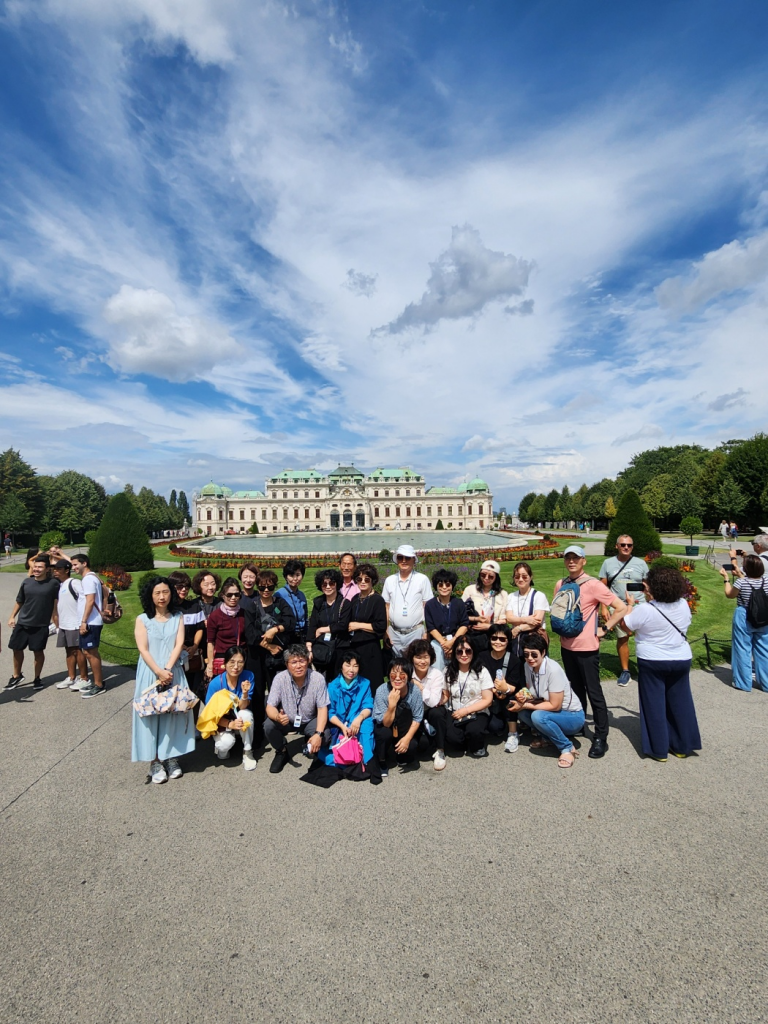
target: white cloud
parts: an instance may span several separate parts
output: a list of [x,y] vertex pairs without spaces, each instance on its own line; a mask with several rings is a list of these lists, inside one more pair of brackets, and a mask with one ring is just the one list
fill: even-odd
[[729,393],[719,395],[712,401],[708,403],[707,409],[712,411],[719,412],[743,404],[741,400],[750,393],[742,388],[738,388],[736,391]]
[[368,275],[349,268],[346,278],[342,286],[346,288],[354,294],[367,297],[371,297],[376,291],[377,274]]
[[631,442],[640,441],[657,441],[665,436],[665,431],[658,424],[645,424],[633,432],[616,437],[611,443],[614,448]]
[[398,334],[411,328],[431,328],[444,319],[456,320],[479,315],[489,303],[523,294],[534,264],[505,253],[491,250],[483,244],[479,231],[466,223],[463,227],[453,226],[451,241],[447,249],[430,265],[431,271],[426,290],[418,302],[408,304],[400,315],[389,323],[378,329],[376,333]]
[[693,264],[689,274],[667,278],[656,289],[657,300],[662,308],[677,316],[693,312],[722,293],[748,288],[764,281],[768,275],[768,231],[742,241],[734,240],[712,252],[706,254],[703,259]]
[[233,359],[242,353],[242,349],[221,326],[197,316],[180,316],[171,298],[153,289],[137,289],[124,284],[106,303],[103,316],[112,331],[109,361],[120,371],[135,374],[149,374],[177,382],[186,382],[208,371],[218,364]]

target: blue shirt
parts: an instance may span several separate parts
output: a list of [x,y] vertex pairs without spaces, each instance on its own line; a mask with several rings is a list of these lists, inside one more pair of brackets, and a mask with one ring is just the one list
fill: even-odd
[[[413,682],[409,682],[405,698],[399,698],[410,708],[415,722],[422,722],[424,715],[424,709],[421,691],[415,686]],[[391,684],[385,683],[378,687],[374,700],[373,717],[376,722],[381,723],[388,709],[389,695],[392,689]]]
[[[242,684],[245,681],[249,682],[250,688],[247,699],[252,699],[254,690],[254,678],[253,673],[248,670],[243,670],[240,674],[238,678],[236,687],[234,691],[230,690],[239,699],[243,699]],[[221,673],[213,678],[209,684],[205,700],[206,705],[213,695],[221,690],[229,690],[226,679],[226,673]]]
[[288,604],[294,614],[296,622],[296,632],[301,633],[305,633],[308,619],[308,604],[306,596],[301,590],[293,592],[287,583],[276,592],[281,595]]

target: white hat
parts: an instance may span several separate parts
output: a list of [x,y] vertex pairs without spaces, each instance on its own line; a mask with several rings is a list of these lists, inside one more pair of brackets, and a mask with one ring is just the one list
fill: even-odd
[[500,566],[498,562],[493,560],[487,560],[480,566],[480,571],[487,570],[491,570],[500,576]]
[[574,553],[580,558],[586,558],[586,553],[584,548],[578,545],[571,545],[567,547],[563,553],[564,556],[570,553]]
[[401,556],[418,561],[415,550],[412,545],[406,544],[401,544],[397,549],[393,557],[393,561],[397,562],[397,556]]

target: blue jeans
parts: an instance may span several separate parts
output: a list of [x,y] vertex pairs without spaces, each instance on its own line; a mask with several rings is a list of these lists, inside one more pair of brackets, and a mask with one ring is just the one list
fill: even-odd
[[579,732],[583,728],[585,720],[584,711],[562,711],[556,712],[545,710],[536,710],[532,711],[524,709],[518,712],[519,719],[533,728],[556,746],[560,752],[571,750],[573,744],[570,737]]
[[734,613],[732,628],[732,670],[734,687],[746,691],[752,690],[752,666],[753,658],[756,679],[755,688],[768,692],[768,626],[757,629],[748,624],[745,607],[737,606]]

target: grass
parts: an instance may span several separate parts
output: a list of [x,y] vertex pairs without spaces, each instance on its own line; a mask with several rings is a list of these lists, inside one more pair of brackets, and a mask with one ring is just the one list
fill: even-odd
[[[697,640],[706,632],[710,638],[727,641],[725,646],[717,645],[712,651],[713,662],[727,661],[730,656],[730,633],[734,604],[723,596],[722,579],[714,569],[705,562],[697,561],[695,571],[690,578],[699,591],[700,599],[689,633],[692,640]],[[136,664],[137,656],[133,634],[135,620],[141,609],[135,580],[143,574],[136,573],[131,588],[118,594],[119,599],[124,608],[124,615],[118,623],[105,627],[102,636],[103,654],[106,659],[130,667]],[[532,561],[535,589],[542,590],[551,600],[555,584],[565,573],[560,559]],[[620,667],[614,643],[609,640],[601,645],[601,678],[612,679],[618,675]],[[302,586],[310,606],[319,592],[314,585],[314,571],[309,571]],[[693,642],[694,668],[706,667],[706,654],[704,642]],[[603,561],[603,556],[589,556],[586,571],[596,576]],[[512,563],[506,563],[502,568],[502,579],[505,589],[511,589]],[[560,656],[560,639],[550,631],[551,653],[558,661]],[[630,638],[630,666],[636,674],[635,645]],[[466,568],[473,577],[479,569],[479,562],[469,564]],[[426,574],[431,575],[435,568],[430,566]]]

